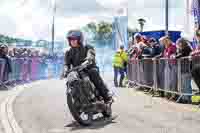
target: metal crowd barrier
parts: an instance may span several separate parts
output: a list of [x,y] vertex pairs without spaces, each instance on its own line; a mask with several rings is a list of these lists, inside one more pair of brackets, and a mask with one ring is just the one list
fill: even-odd
[[4,87],[5,88],[7,88],[4,83],[3,81],[5,80],[4,76],[5,64],[6,64],[4,59],[1,59],[0,57],[0,85]]
[[137,85],[138,86],[151,88],[154,91],[160,91],[170,93],[177,94],[180,96],[177,100],[177,102],[184,96],[191,96],[197,93],[193,91],[191,85],[191,79],[192,81],[191,72],[192,66],[195,64],[200,64],[200,56],[196,56],[191,59],[187,58],[173,59],[162,59],[153,60],[150,58],[138,60],[139,59],[131,59],[128,64],[128,77],[129,83],[133,83]]
[[8,71],[8,67],[6,64],[6,60],[1,58],[0,59],[0,85],[6,87],[7,84],[16,84],[22,82],[28,82],[32,81],[37,80],[52,78],[56,78],[60,76],[62,72],[63,62],[63,60],[62,59],[58,60],[51,59],[47,59],[36,57],[32,57],[34,58],[12,58],[10,59],[10,63],[12,70],[13,71],[9,73]]

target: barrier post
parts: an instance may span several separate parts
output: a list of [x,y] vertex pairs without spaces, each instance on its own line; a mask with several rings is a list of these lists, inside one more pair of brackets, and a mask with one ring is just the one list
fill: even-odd
[[156,92],[158,88],[157,83],[157,60],[155,58],[153,61],[153,82],[154,80],[153,85],[153,92],[155,90]]
[[3,79],[3,76],[5,65],[5,60],[4,59],[0,59],[0,81],[3,81],[4,77]]
[[181,73],[181,59],[176,60],[178,61],[178,92],[181,93],[181,92],[182,88],[181,90],[182,86]]
[[4,87],[3,79],[4,81],[4,77],[3,73],[4,75],[5,64],[5,60],[0,58],[0,85],[3,85]]

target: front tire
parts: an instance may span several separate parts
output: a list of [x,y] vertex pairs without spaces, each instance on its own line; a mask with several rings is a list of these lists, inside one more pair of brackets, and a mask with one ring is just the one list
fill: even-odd
[[67,102],[70,112],[75,120],[76,120],[80,125],[87,126],[91,125],[93,120],[93,114],[87,113],[89,114],[85,114],[87,117],[88,118],[84,119],[82,117],[83,114],[84,116],[84,112],[81,112],[77,109],[76,108],[74,105],[74,101],[72,95],[69,93],[67,93]]

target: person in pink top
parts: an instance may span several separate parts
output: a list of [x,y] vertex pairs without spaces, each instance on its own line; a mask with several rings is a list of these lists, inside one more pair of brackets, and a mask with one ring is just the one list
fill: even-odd
[[163,44],[165,48],[163,52],[162,57],[166,58],[170,58],[174,55],[176,54],[176,47],[173,43],[168,36],[165,36],[159,39],[161,40],[158,41],[161,41],[159,42]]
[[[162,71],[164,71],[164,85],[163,83],[164,89],[168,89],[168,90],[177,92],[177,65],[175,60],[173,56],[177,55],[176,54],[176,47],[170,39],[169,36],[165,36],[159,39],[160,43],[164,46],[164,50],[161,55],[161,57],[165,58],[164,62],[161,64],[163,64],[161,68]],[[165,93],[161,94],[164,95],[164,94]]]

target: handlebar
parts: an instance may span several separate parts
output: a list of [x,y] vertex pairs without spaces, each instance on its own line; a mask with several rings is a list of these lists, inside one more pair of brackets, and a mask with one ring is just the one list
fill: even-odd
[[71,69],[66,72],[69,73],[73,71],[80,71],[86,68],[93,63],[89,62],[91,61],[86,60],[86,61],[81,64],[81,65],[74,67]]

